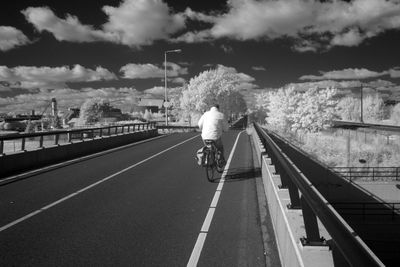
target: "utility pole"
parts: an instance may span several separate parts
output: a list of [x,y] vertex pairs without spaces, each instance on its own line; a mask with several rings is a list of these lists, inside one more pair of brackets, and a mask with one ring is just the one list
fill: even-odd
[[363,118],[363,88],[361,83],[360,88],[360,90],[361,94],[360,93],[361,102],[361,106],[360,121],[362,123],[364,123]]
[[169,50],[164,52],[164,60],[165,80],[165,97],[164,101],[165,113],[165,123],[167,127],[168,125],[168,110],[169,104],[167,94],[167,53],[179,53],[183,50],[179,49],[175,49],[177,50]]

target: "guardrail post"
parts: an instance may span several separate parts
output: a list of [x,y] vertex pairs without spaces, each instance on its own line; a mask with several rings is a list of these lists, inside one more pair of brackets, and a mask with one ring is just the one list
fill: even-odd
[[102,129],[104,128],[100,128],[99,135],[99,137],[102,137]]
[[59,134],[55,134],[54,143],[54,145],[58,145],[59,141]]
[[0,155],[3,155],[4,153],[4,141],[2,140],[0,140]]
[[119,134],[118,133],[118,126],[115,126],[115,135]]
[[39,148],[43,148],[43,135],[41,135],[39,139]]
[[[290,179],[287,174],[281,171],[281,167],[277,164],[275,163],[275,174],[279,174],[280,176],[281,183],[278,187],[281,189],[285,189],[288,188],[289,179]],[[274,162],[272,159],[271,157],[272,162]]]
[[110,136],[111,132],[111,128],[109,126],[108,128],[108,136]]
[[72,133],[70,132],[68,132],[67,135],[68,142],[71,143],[72,139]]
[[373,166],[372,171],[372,181],[375,181],[375,178],[374,180],[375,176],[375,169]]
[[302,238],[301,241],[303,245],[324,245],[324,238],[321,237],[319,233],[318,221],[316,216],[307,202],[302,195],[301,200],[301,204],[303,217],[305,228],[306,234],[306,238]]
[[24,136],[23,138],[22,136],[21,145],[21,151],[25,151],[25,141],[26,141]]
[[286,206],[290,209],[299,209],[301,208],[301,204],[299,195],[299,191],[295,184],[290,180],[288,186],[289,194],[291,203]]

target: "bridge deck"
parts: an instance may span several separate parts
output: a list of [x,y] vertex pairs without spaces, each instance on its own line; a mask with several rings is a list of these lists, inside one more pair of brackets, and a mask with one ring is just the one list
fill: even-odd
[[[0,186],[0,234],[1,266],[41,266],[45,265],[60,266],[90,265],[137,266],[181,266],[187,264],[203,225],[219,183],[211,183],[206,180],[204,170],[195,164],[194,152],[202,145],[200,137],[195,133],[174,134],[145,143],[66,166],[12,183]],[[242,132],[232,156],[226,177],[199,259],[199,266],[265,266],[265,259],[258,210],[255,175],[251,151],[247,135]],[[227,158],[240,131],[230,131],[224,138]],[[280,264],[276,249],[269,248],[275,265]]]

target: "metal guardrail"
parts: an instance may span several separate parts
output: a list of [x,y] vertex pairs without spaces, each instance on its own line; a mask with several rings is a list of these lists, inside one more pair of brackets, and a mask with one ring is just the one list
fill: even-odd
[[[44,148],[46,144],[55,145],[59,145],[63,143],[70,143],[74,140],[80,140],[100,138],[104,136],[110,136],[112,135],[129,133],[142,130],[154,129],[157,123],[151,122],[148,123],[140,123],[108,126],[104,127],[99,127],[65,130],[57,130],[44,132],[12,134],[4,136],[0,136],[0,155],[5,155],[5,145],[9,142],[13,142],[14,146],[17,143],[15,151],[23,151],[40,148]],[[29,149],[27,146],[29,143]]]
[[400,167],[332,167],[331,169],[336,173],[340,175],[345,178],[349,179],[350,181],[354,181],[358,180],[363,181],[400,181]]
[[336,128],[345,128],[350,129],[363,128],[367,128],[377,130],[393,132],[400,132],[400,126],[390,125],[378,124],[366,123],[347,121],[333,121],[333,127]]
[[170,125],[157,125],[156,128],[160,130],[182,130],[182,131],[186,130],[193,131],[198,129],[198,127],[196,126],[186,126]]
[[[310,243],[321,241],[319,234],[318,225],[316,217],[318,217],[331,236],[340,251],[344,257],[351,266],[385,266],[338,213],[319,192],[315,187],[301,172],[271,138],[266,131],[262,129],[258,124],[253,124],[267,152],[275,166],[279,169],[281,175],[282,183],[288,186],[292,207],[301,207],[303,211],[303,217],[307,238]],[[299,195],[299,190],[301,193],[301,198]]]

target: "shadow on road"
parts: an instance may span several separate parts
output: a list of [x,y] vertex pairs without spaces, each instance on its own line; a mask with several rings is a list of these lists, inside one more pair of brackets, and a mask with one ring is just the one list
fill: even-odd
[[248,167],[244,167],[240,168],[235,168],[229,169],[227,174],[225,177],[226,182],[233,181],[238,181],[256,178],[256,177],[261,176],[261,170],[260,168]]

